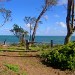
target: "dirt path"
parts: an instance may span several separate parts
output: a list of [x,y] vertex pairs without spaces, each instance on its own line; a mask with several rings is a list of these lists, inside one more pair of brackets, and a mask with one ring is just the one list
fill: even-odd
[[[39,58],[35,57],[37,54],[37,52],[28,52],[24,53],[20,52],[1,52],[0,55],[0,72],[1,74],[0,75],[6,75],[10,74],[11,75],[16,75],[18,74],[13,73],[9,74],[11,73],[9,72],[6,74],[3,74],[2,71],[4,69],[5,69],[3,65],[5,64],[3,63],[7,63],[19,65],[20,69],[21,71],[22,69],[22,71],[27,73],[27,75],[75,75],[74,73],[72,74],[65,71],[61,71],[58,69],[53,69],[52,67],[48,67],[45,65],[44,65],[41,63]],[[23,75],[20,73],[19,73],[18,75]]]

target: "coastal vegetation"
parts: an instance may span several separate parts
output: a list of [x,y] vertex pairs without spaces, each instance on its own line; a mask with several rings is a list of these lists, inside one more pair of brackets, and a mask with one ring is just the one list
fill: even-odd
[[[58,3],[58,0],[44,0],[44,2],[43,7],[41,11],[37,17],[37,18],[35,17],[31,17],[25,16],[24,20],[25,24],[29,24],[29,29],[30,29],[29,33],[24,27],[17,25],[19,24],[14,24],[12,29],[10,29],[10,32],[14,33],[12,34],[14,35],[19,39],[19,43],[7,44],[5,43],[6,41],[5,39],[4,43],[5,44],[0,44],[0,65],[1,69],[0,71],[0,75],[10,75],[8,74],[15,75],[37,75],[35,74],[40,75],[49,75],[50,73],[50,71],[55,70],[52,73],[52,75],[56,74],[57,75],[62,75],[63,72],[63,75],[75,75],[75,41],[71,42],[70,43],[70,39],[72,35],[75,30],[74,21],[74,0],[66,0],[68,1],[67,6],[67,13],[66,22],[67,30],[67,34],[64,40],[64,44],[61,45],[53,44],[53,40],[51,40],[51,43],[45,43],[41,42],[39,43],[35,41],[35,37],[37,28],[39,23],[42,23],[42,21],[40,20],[42,17],[48,10],[49,9],[54,6]],[[2,24],[0,25],[3,26],[4,26],[6,22],[10,20],[11,16],[11,11],[4,8],[0,8],[0,13],[1,11],[4,20]],[[28,34],[29,38],[27,41],[26,37]],[[68,70],[66,74],[65,72],[67,70]],[[71,72],[72,73],[68,74],[67,73]],[[61,69],[62,71],[62,72],[60,71]]]
[[75,30],[74,21],[74,0],[68,0],[67,7],[67,13],[66,22],[67,30],[67,34],[65,38],[64,44],[68,44],[70,41],[71,37]]
[[18,75],[19,74],[23,75],[27,75],[25,71],[24,72],[22,71],[21,73],[20,69],[21,68],[17,65],[5,63],[4,66],[9,70],[13,72],[14,74]]
[[5,64],[6,67],[11,70],[15,72],[19,72],[19,66],[17,65],[9,64]]
[[55,48],[53,48],[53,49],[48,51],[44,51],[41,55],[42,61],[51,66],[52,66],[62,69],[67,69],[74,70],[75,68],[75,42],[73,42],[66,45],[60,46],[59,46]]
[[25,45],[25,36],[29,33],[21,27],[20,27],[16,24],[14,24],[13,27],[14,28],[10,30],[18,39],[19,37],[19,42],[21,45]]

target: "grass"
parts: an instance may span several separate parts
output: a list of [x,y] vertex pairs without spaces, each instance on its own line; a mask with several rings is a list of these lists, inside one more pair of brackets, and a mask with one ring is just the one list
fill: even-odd
[[9,64],[5,64],[6,67],[11,70],[15,72],[19,72],[20,69],[18,65]]
[[7,63],[3,65],[5,66],[9,69],[5,71],[5,73],[9,70],[10,70],[16,73],[16,75],[26,75],[28,74],[24,71],[20,70],[19,66],[18,65],[10,64]]
[[6,49],[11,50],[25,50],[25,47],[19,47],[15,46],[11,46]]
[[39,51],[41,49],[38,47],[29,47],[30,50],[35,51]]
[[34,51],[41,51],[50,49],[50,45],[48,44],[34,44],[29,47],[29,48]]
[[25,47],[23,46],[16,46],[18,45],[14,46],[9,45],[11,46],[2,46],[4,45],[0,46],[0,51],[3,50],[13,51],[18,50],[25,50]]
[[[22,51],[23,49],[23,51],[26,50],[25,46],[22,46],[17,44],[15,45],[11,45],[7,46],[3,45],[0,45],[0,51],[5,50],[11,51],[20,50]],[[32,51],[41,51],[45,49],[45,50],[49,48],[50,48],[50,46],[45,44],[34,44],[30,46],[29,45],[29,49]]]

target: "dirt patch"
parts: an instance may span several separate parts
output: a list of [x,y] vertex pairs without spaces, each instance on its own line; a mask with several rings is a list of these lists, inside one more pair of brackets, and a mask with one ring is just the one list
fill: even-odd
[[[1,52],[0,55],[0,75],[10,75],[8,74],[15,75],[22,75],[23,72],[26,72],[27,74],[28,75],[75,75],[74,71],[73,73],[71,72],[66,71],[62,71],[58,69],[55,69],[51,67],[48,67],[40,62],[40,59],[37,57],[38,53],[39,52],[29,52],[23,53],[25,52],[21,53],[23,52]],[[7,69],[4,65],[4,63],[15,64],[15,65],[19,65],[20,68],[20,72],[17,74],[13,73],[15,72],[10,71],[10,70],[6,72]]]

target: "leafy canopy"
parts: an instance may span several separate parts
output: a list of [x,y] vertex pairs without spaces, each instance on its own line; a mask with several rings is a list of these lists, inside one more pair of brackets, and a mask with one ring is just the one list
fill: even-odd
[[12,33],[18,37],[21,35],[24,35],[22,34],[27,35],[29,33],[26,31],[21,27],[16,24],[14,24],[13,27],[14,28],[9,31],[14,32]]

